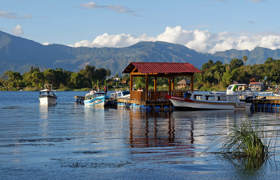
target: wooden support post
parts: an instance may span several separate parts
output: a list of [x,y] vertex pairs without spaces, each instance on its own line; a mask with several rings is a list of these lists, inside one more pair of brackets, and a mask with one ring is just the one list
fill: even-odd
[[130,73],[130,80],[129,84],[130,88],[129,87],[130,93],[131,93],[133,89],[133,77]]
[[155,75],[154,80],[154,91],[156,94],[157,90],[157,77]]
[[170,96],[171,94],[171,80],[169,76],[168,81],[169,86],[168,93]]
[[148,75],[146,75],[145,78],[145,102],[148,98]]
[[192,74],[191,77],[191,88],[190,86],[192,93],[194,90],[194,84],[193,86],[194,82],[194,74]]
[[171,81],[171,91],[172,91],[176,90],[174,88],[174,76]]

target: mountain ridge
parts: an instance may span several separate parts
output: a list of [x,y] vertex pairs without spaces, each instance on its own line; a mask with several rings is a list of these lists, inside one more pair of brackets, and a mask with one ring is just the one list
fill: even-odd
[[154,42],[142,41],[128,47],[120,48],[107,47],[101,48],[95,47],[91,48],[87,47],[74,47],[58,44],[43,45],[35,41],[16,36],[0,31],[0,74],[8,70],[23,72],[28,70],[30,66],[37,66],[43,69],[48,68],[61,68],[73,71],[77,71],[85,66],[86,64],[93,65],[99,68],[103,67],[111,70],[112,74],[119,73],[132,61],[139,62],[145,61],[149,62],[153,61],[158,62],[188,62],[199,68],[210,59],[214,61],[220,60],[220,61],[228,63],[233,58],[241,58],[244,56],[248,56],[248,64],[257,64],[262,63],[269,57],[276,58],[280,58],[280,49],[274,50],[265,48],[257,47],[251,51],[247,50],[235,50],[233,49],[212,54],[206,53],[201,53],[182,45],[158,41]]

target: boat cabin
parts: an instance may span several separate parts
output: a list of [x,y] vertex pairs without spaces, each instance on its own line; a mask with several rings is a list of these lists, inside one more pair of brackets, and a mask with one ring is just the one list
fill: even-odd
[[229,101],[236,101],[238,100],[238,96],[230,96],[223,92],[193,92],[190,97],[191,100],[202,101],[220,102]]
[[39,95],[41,96],[39,97],[50,96],[56,97],[55,93],[52,91],[48,89],[43,89],[45,90],[41,90]]
[[85,100],[92,99],[96,97],[102,96],[106,96],[106,93],[104,92],[89,92],[91,93],[87,93],[85,96]]
[[228,95],[232,95],[237,93],[240,92],[248,91],[249,89],[248,90],[248,85],[246,84],[232,84],[228,86],[227,89],[226,94]]

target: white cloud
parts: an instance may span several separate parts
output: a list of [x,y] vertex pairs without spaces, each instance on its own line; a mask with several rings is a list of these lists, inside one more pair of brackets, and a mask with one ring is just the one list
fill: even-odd
[[88,2],[88,3],[81,4],[82,7],[89,8],[96,8],[96,3],[92,2]]
[[5,18],[12,19],[17,18],[17,15],[14,13],[7,12],[5,11],[1,11],[0,9],[0,17]]
[[251,1],[256,3],[266,1],[264,0],[251,0]]
[[103,9],[108,9],[114,11],[118,13],[126,13],[134,15],[136,15],[136,13],[132,10],[126,7],[118,5],[99,5],[94,2],[90,2],[82,4],[81,3],[81,7],[82,7],[90,9],[94,9],[98,8]]
[[47,46],[51,44],[49,42],[45,42],[41,44]]
[[153,37],[145,34],[139,36],[135,36],[128,34],[111,34],[105,33],[96,37],[91,41],[87,40],[83,40],[78,42],[73,45],[75,47],[126,47],[134,44],[141,41],[162,41],[184,45],[189,48],[193,49],[197,51],[202,52],[214,53],[218,51],[223,51],[231,49],[246,50],[251,50],[257,47],[263,47],[273,49],[280,49],[280,34],[248,34],[242,33],[236,34],[227,32],[213,33],[206,30],[201,30],[197,29],[193,30],[188,30],[184,29],[180,26],[176,26],[174,27],[166,27],[164,32]]
[[30,15],[18,16],[16,13],[4,11],[0,10],[0,18],[15,19],[29,19],[33,17]]
[[21,26],[22,25],[17,24],[19,25],[15,25],[17,26],[13,28],[12,33],[15,35],[19,36],[23,34],[24,34],[23,30]]
[[132,10],[126,7],[118,5],[101,5],[97,4],[94,2],[89,2],[87,3],[81,4],[81,8],[82,7],[89,9],[95,9],[99,8],[102,9],[106,9],[114,11],[118,13],[125,13],[130,14],[136,16],[136,13]]
[[113,34],[111,35],[107,33],[105,33],[103,34],[98,36],[92,41],[84,40],[77,42],[72,46],[77,47],[126,47],[134,44],[141,41],[154,41],[155,39],[148,37],[144,34],[138,37],[135,37],[129,34]]

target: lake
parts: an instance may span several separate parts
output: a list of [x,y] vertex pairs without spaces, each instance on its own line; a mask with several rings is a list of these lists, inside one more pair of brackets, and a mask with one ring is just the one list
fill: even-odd
[[[242,111],[175,111],[170,113],[150,112],[143,112],[135,110],[117,109],[97,109],[89,108],[74,103],[74,95],[84,95],[86,92],[57,92],[58,104],[52,107],[40,106],[38,99],[38,92],[0,92],[0,179],[6,180],[11,179],[116,179],[243,179],[280,179],[279,162],[279,145],[278,132],[280,128],[279,114],[273,113],[253,113]],[[268,160],[254,169],[246,169],[241,161],[233,161],[219,154],[224,139],[231,131],[234,126],[238,126],[243,121],[250,121],[264,132],[264,142],[270,143],[271,154]]]

